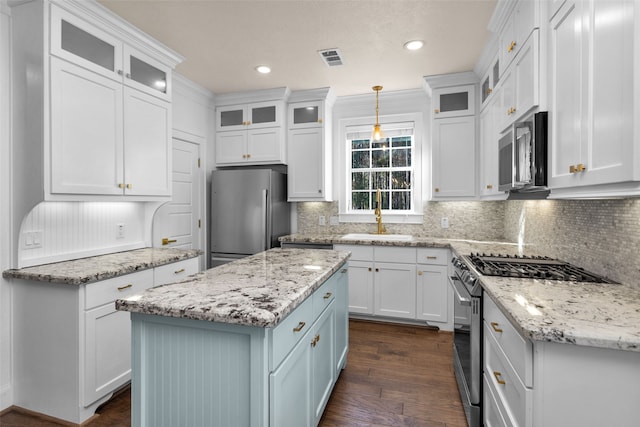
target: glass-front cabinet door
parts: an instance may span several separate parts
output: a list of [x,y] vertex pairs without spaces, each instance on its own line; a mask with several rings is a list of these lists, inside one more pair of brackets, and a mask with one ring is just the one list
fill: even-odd
[[151,95],[166,99],[170,99],[171,95],[171,87],[170,68],[163,65],[144,54],[126,46],[125,47],[125,66],[124,81],[127,85],[143,91]]
[[288,112],[289,122],[289,129],[317,127],[322,127],[324,119],[323,114],[323,101],[312,101],[308,102],[290,103]]
[[51,53],[68,61],[84,67],[92,71],[116,80],[121,80],[123,72],[122,53],[123,46],[121,42],[112,36],[94,27],[77,17],[51,4]]
[[216,108],[217,116],[216,125],[217,131],[226,131],[246,129],[247,123],[248,122],[246,105],[235,105],[233,106],[225,106]]
[[432,97],[434,117],[436,119],[441,118],[465,116],[475,114],[475,85],[465,85],[461,86],[434,89]]
[[278,102],[271,101],[267,102],[253,103],[247,106],[248,119],[248,126],[251,128],[262,128],[278,126],[281,124],[282,117],[283,104]]

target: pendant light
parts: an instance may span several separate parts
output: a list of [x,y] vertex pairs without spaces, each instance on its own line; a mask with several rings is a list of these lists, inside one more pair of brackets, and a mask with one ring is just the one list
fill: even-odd
[[376,120],[372,133],[372,138],[374,141],[378,141],[383,138],[383,133],[381,129],[381,127],[379,123],[379,102],[378,104],[379,91],[382,90],[382,86],[377,85],[372,87],[372,88],[376,93]]

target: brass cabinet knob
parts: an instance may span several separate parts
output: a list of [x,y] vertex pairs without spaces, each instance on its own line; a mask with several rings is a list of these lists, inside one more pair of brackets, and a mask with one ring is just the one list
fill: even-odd
[[440,113],[440,110],[438,109],[434,109],[434,113],[436,114]]
[[320,117],[318,120],[318,123],[322,123],[323,121]]
[[578,164],[576,168],[576,172],[584,172],[586,169],[585,165],[583,164]]
[[569,173],[574,174],[572,173],[576,173],[576,169],[575,165],[570,165],[569,168]]
[[514,41],[512,41],[508,47],[507,50],[507,52],[512,52],[514,49],[516,45],[516,42]]
[[488,95],[492,93],[492,89],[491,88],[487,88],[486,93]]
[[244,153],[242,156],[243,159],[246,159],[247,157],[246,153],[245,155]]
[[434,190],[436,193],[440,191],[440,190],[437,186]]
[[424,274],[423,273],[422,271],[418,271],[417,273],[419,277],[420,276]]
[[125,187],[124,183],[119,183],[118,186],[118,188],[122,189],[126,188]]
[[251,121],[248,121],[246,122],[247,126],[251,125]]
[[126,188],[128,189],[132,189],[132,184],[126,184]]
[[487,184],[486,186],[486,190],[487,189],[491,190],[493,187],[493,185],[489,184]]

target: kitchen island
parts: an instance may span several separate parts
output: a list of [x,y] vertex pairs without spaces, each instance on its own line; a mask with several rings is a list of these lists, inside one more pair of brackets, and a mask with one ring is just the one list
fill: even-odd
[[348,343],[348,284],[346,263],[350,253],[342,251],[297,249],[272,249],[195,275],[179,283],[150,289],[139,295],[116,301],[117,310],[132,312],[132,426],[214,425],[237,426],[288,426],[317,425],[340,370],[345,366]]

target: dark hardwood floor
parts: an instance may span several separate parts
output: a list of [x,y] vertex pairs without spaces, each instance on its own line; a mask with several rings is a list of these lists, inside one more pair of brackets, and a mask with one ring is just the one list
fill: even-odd
[[[320,423],[320,427],[379,427],[383,426],[462,427],[467,426],[453,371],[452,360],[452,334],[434,331],[428,328],[361,321],[351,319],[350,324],[350,345],[347,367],[340,376]],[[100,408],[99,415],[86,425],[90,427],[130,427],[130,391],[128,387]],[[56,427],[69,425],[12,410],[0,415],[0,427]]]

